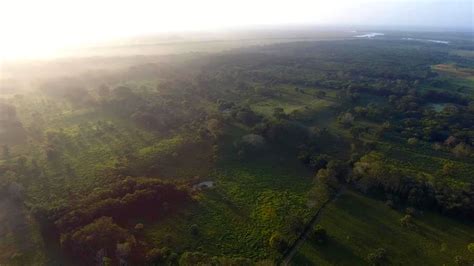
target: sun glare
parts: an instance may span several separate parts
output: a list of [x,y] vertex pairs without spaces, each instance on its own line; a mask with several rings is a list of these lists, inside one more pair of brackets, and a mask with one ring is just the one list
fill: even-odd
[[[113,1],[109,0],[99,1],[86,0],[82,1],[64,1],[56,0],[36,1],[20,0],[14,1],[0,0],[0,56],[4,59],[26,58],[33,57],[48,57],[60,54],[63,49],[98,42],[112,38],[158,32],[209,30],[256,24],[301,23],[315,21],[323,21],[325,16],[331,15],[331,8],[335,4],[327,4],[323,1],[296,0],[289,5],[283,1],[254,1],[246,0],[237,2],[208,0],[200,1],[148,1],[144,0],[132,1]],[[295,8],[304,5],[311,7],[305,10],[296,12]]]
[[474,265],[474,0],[0,0],[0,266],[11,265],[430,265]]
[[[326,1],[322,0],[258,0],[225,1],[211,0],[194,1],[188,0],[161,1],[141,0],[84,0],[80,1],[66,0],[0,0],[0,58],[7,59],[38,57],[48,57],[61,54],[64,49],[103,41],[120,37],[163,32],[188,31],[202,31],[260,25],[282,25],[311,23],[320,24],[361,24],[381,21],[379,17],[395,18],[405,15],[415,18],[424,12],[429,14],[429,0],[419,1],[427,5],[422,7],[415,5],[415,9],[409,12],[391,14],[389,10],[395,10],[408,4],[409,0],[384,0],[383,4],[377,0],[363,0],[359,1],[343,0]],[[447,19],[437,16],[440,23]],[[445,12],[448,19],[452,17],[449,12]]]

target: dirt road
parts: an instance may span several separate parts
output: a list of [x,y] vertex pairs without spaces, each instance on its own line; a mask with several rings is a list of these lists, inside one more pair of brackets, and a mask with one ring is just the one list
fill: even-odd
[[338,199],[345,191],[347,189],[343,186],[337,193],[336,195],[327,201],[320,207],[306,226],[300,235],[295,241],[284,255],[282,261],[279,265],[285,266],[289,265],[293,257],[301,246],[311,234],[312,230],[319,220],[322,212],[327,205],[331,202]]

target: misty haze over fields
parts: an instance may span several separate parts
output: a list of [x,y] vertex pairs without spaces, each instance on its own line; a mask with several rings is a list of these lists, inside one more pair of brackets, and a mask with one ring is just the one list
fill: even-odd
[[474,41],[472,1],[386,0],[203,1],[93,0],[0,0],[0,265],[237,265],[467,265],[474,265]]

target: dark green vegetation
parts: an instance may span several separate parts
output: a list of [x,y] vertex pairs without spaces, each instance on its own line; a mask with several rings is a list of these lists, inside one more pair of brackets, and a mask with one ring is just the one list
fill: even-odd
[[[195,265],[200,263],[215,265],[273,265],[283,259],[318,210],[344,187],[342,195],[324,208],[310,237],[293,259],[294,264],[399,264],[428,265],[472,263],[473,257],[467,246],[474,241],[474,156],[472,150],[474,138],[474,89],[472,75],[474,60],[468,54],[474,47],[468,42],[454,39],[450,45],[388,40],[352,40],[289,43],[249,48],[214,54],[193,54],[133,59],[130,67],[35,80],[32,86],[1,96],[0,139],[2,146],[0,166],[0,222],[7,225],[0,228],[0,264],[72,264],[76,261],[114,265],[124,261],[136,265],[150,264]],[[104,59],[107,64],[124,64],[124,58]]]

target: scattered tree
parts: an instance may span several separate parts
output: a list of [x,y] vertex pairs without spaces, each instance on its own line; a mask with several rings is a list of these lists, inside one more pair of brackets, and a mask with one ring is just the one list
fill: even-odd
[[276,232],[272,234],[269,240],[269,246],[283,253],[287,248],[288,247],[288,243],[287,242],[280,233]]
[[405,215],[405,216],[400,219],[400,224],[404,227],[405,227],[409,228],[414,226],[413,221],[412,215],[408,214]]
[[383,265],[385,260],[386,260],[387,253],[385,249],[381,248],[377,248],[374,252],[369,253],[367,257],[368,262],[372,265]]
[[322,244],[326,243],[328,237],[327,234],[326,230],[319,225],[318,225],[314,228],[313,233],[313,237],[316,242],[320,244]]

